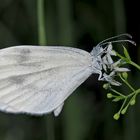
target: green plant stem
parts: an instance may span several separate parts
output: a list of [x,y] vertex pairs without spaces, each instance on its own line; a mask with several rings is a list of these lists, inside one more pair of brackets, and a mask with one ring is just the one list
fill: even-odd
[[135,93],[136,95],[140,93],[140,88],[136,90],[135,91],[128,95],[126,96],[129,97],[130,97],[134,95]]
[[111,88],[111,92],[112,91],[118,95],[124,97],[125,98],[127,97],[114,89]]
[[45,11],[44,6],[44,0],[37,0],[37,5],[38,19],[38,39],[39,45],[46,45],[47,43],[46,39],[45,24],[45,20],[44,16],[45,18],[44,11]]
[[121,58],[123,60],[124,60],[129,64],[135,67],[139,70],[140,70],[140,66],[134,62],[130,60],[129,60],[123,56],[121,55],[117,52],[116,51],[117,56]]
[[118,113],[120,114],[126,103],[127,99],[127,97],[126,97]]
[[[37,0],[37,5],[38,21],[38,44],[41,45],[47,45],[46,37],[46,33],[45,28],[46,27],[45,24],[45,17],[44,12],[45,14],[44,4],[45,0]],[[55,140],[54,127],[53,117],[49,115],[50,116],[45,117],[44,120],[45,118],[44,122],[46,122],[47,139],[50,140]]]
[[140,66],[132,61],[130,61],[129,64],[133,65],[135,67],[139,70],[140,70]]
[[135,90],[128,82],[128,81],[122,78],[121,74],[119,74],[120,77],[123,82],[133,91],[135,91]]
[[127,59],[121,55],[117,52],[115,51],[117,56],[124,60]]
[[126,108],[123,108],[127,110],[130,104],[130,100],[125,107]]

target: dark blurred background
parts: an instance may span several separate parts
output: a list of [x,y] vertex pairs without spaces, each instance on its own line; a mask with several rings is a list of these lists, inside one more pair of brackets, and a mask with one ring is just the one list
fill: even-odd
[[[40,25],[39,18],[39,2],[43,0],[0,0],[0,48],[26,44],[27,45],[37,45],[41,44],[52,45],[62,45],[75,47],[83,49],[90,52],[94,46],[101,41],[109,37],[123,33],[128,33],[132,35],[138,46],[133,46],[127,47],[133,60],[138,64],[140,61],[140,51],[139,47],[140,43],[140,24],[138,11],[139,9],[139,5],[137,0],[130,1],[126,0],[51,0],[44,0],[43,7],[45,10],[44,15],[45,23],[46,41],[42,42],[39,38],[40,35],[38,31]],[[113,140],[140,140],[140,113],[139,109],[140,105],[140,101],[138,98],[135,107],[129,108],[128,112],[117,121],[113,120],[113,115],[118,111],[120,104],[117,105],[106,98],[106,91],[102,87],[102,83],[97,81],[97,75],[92,75],[89,79],[76,90],[66,101],[63,109],[60,115],[56,118],[51,114],[40,117],[36,117],[27,115],[13,115],[0,112],[0,140]],[[134,87],[139,87],[139,78],[140,74],[136,71],[132,69],[130,81]],[[124,92],[127,93],[126,89]]]

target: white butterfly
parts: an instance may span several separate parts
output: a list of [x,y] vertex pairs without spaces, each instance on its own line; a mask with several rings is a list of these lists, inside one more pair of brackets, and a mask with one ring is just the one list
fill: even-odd
[[[101,59],[102,54],[106,52],[106,49],[104,49],[100,46],[106,45],[110,42],[105,42],[109,40],[108,39],[98,44],[93,50],[89,53],[83,50],[69,47],[62,47],[46,46],[48,47],[40,46],[16,46],[8,48],[2,49],[0,51],[0,110],[7,112],[16,113],[25,113],[39,115],[54,112],[54,116],[58,116],[61,111],[65,101],[72,92],[92,74],[97,72],[99,75],[99,80],[103,79],[102,75],[103,64],[102,57]],[[132,42],[129,40],[122,40],[127,41]]]

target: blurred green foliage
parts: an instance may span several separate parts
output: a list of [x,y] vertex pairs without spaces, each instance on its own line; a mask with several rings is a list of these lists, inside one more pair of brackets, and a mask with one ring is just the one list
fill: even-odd
[[[0,112],[0,140],[113,140],[139,140],[140,136],[139,130],[140,128],[140,112],[139,114],[140,101],[137,101],[136,106],[129,110],[125,116],[117,122],[113,120],[112,116],[115,112],[113,111],[118,107],[109,102],[106,98],[105,92],[102,88],[102,83],[97,82],[97,78],[94,74],[72,94],[66,101],[62,112],[59,117],[55,118],[51,115],[46,115],[41,117],[37,117],[26,115],[13,115]],[[44,15],[46,32],[46,37],[47,45],[63,45],[81,48],[89,51],[100,41],[108,37],[127,32],[133,35],[137,43],[139,43],[139,35],[140,35],[138,23],[135,25],[133,14],[137,15],[138,12],[133,11],[133,8],[136,9],[136,1],[130,2],[123,0],[53,0],[44,0],[44,7],[45,11]],[[38,2],[41,0],[0,0],[0,48],[2,48],[17,45],[39,45],[38,20]],[[131,57],[135,62],[139,62],[140,51],[138,47],[134,48],[129,48]],[[132,74],[131,79],[136,86],[139,86],[139,74],[132,70]],[[138,20],[138,16],[135,20]],[[133,4],[133,7],[130,5]]]

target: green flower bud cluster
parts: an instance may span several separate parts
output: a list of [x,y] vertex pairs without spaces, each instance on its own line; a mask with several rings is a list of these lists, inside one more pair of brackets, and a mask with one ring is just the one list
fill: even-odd
[[[130,89],[130,93],[127,95],[120,92],[114,89],[113,86],[116,86],[110,83],[112,82],[108,83],[110,82],[104,84],[103,87],[106,90],[112,91],[107,93],[107,98],[112,100],[113,102],[117,102],[121,101],[122,103],[122,104],[118,112],[114,114],[113,118],[116,120],[118,120],[122,114],[123,116],[127,111],[130,105],[131,106],[132,106],[136,104],[136,98],[137,96],[140,92],[140,88],[136,89],[132,87],[128,81],[128,72],[130,72],[125,69],[127,68],[120,68],[120,66],[124,65],[125,64],[129,64],[133,66],[139,70],[140,72],[140,66],[132,61],[128,52],[126,48],[124,47],[123,46],[124,52],[124,56],[123,56],[117,52],[116,51],[116,55],[121,59],[118,61],[117,60],[117,65],[119,64],[119,69],[118,67],[116,68],[117,70],[117,75],[116,75],[121,81],[121,82],[119,81],[121,84],[117,86],[123,85],[122,84],[122,83],[127,87]],[[116,64],[113,64],[114,67]],[[112,80],[114,80],[113,78]]]

